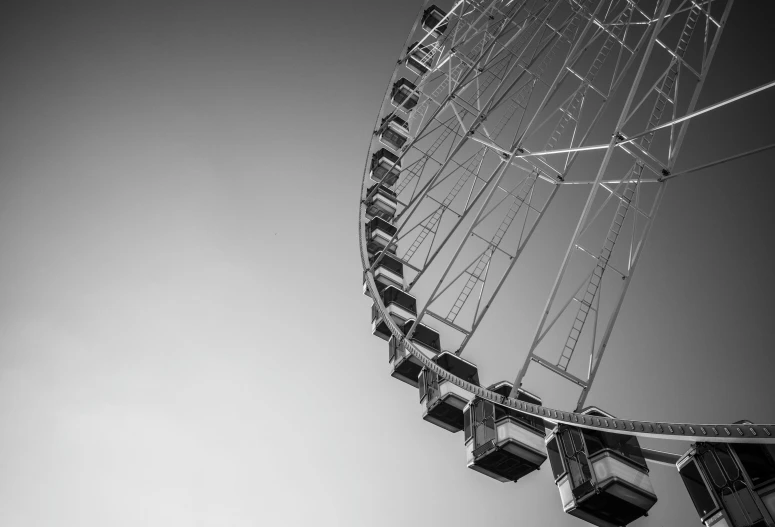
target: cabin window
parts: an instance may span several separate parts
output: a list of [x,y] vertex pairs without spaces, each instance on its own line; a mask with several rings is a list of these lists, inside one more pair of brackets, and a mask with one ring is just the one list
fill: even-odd
[[419,385],[419,397],[421,402],[426,396],[427,394],[426,388],[427,376],[427,370],[423,369],[420,374],[418,381]]
[[[375,167],[373,170],[372,179],[380,181],[384,180],[384,184],[392,185],[398,178],[400,172],[400,168],[397,168],[387,162],[383,162]],[[387,178],[385,176],[388,172],[390,170],[390,174]]]
[[[429,403],[439,397],[438,380],[439,382],[438,375],[434,372],[423,369],[422,371],[424,375],[424,382],[425,386],[424,388],[425,394],[428,398],[426,403]],[[422,377],[421,382],[422,384]]]
[[525,414],[520,412],[514,411],[514,415],[517,420],[538,431],[542,434],[546,434],[545,433],[544,421],[540,418],[536,416]]
[[736,481],[732,487],[728,487],[723,490],[721,494],[722,500],[732,522],[730,527],[747,527],[758,524],[763,518],[762,514],[759,510],[749,489],[740,481]]
[[577,428],[568,428],[562,432],[561,439],[564,452],[565,463],[570,473],[573,487],[575,488],[591,480],[591,472],[585,451],[581,433]]
[[407,139],[393,130],[388,129],[383,132],[382,137],[384,140],[399,149],[404,145]]
[[696,509],[700,517],[704,517],[716,508],[716,505],[700,474],[695,460],[690,460],[679,472],[681,477]]
[[414,297],[394,287],[389,287],[384,290],[383,297],[383,301],[386,306],[394,303],[402,307],[412,313],[416,313],[416,301]]
[[420,45],[416,48],[412,55],[416,60],[426,66],[430,65],[432,59],[433,53],[429,47]]
[[496,438],[494,420],[494,403],[481,399],[474,404],[474,448],[477,448]]
[[391,337],[389,343],[389,362],[393,361],[397,358],[398,346],[396,343],[396,341],[395,337]]
[[398,91],[397,92],[394,97],[395,102],[400,105],[401,104],[405,101],[410,93],[410,91],[409,91],[404,88],[403,88]]
[[593,430],[584,430],[583,433],[587,448],[587,452],[589,456],[606,449],[613,451],[639,466],[647,468],[645,460],[636,437],[620,434],[610,433]]
[[398,275],[398,276],[403,277],[403,265],[395,259],[391,258],[383,258],[384,266],[386,268]]
[[[439,24],[446,15],[446,13],[436,6],[433,5],[425,11],[423,18],[423,26],[426,31],[432,31],[437,24]],[[446,22],[440,26],[435,31],[443,34],[446,29],[448,24]]]
[[[395,201],[395,193],[387,188],[382,184],[376,183],[367,189],[367,195],[370,195],[373,191],[376,186],[378,192],[375,194],[380,194],[385,197],[390,201]],[[373,159],[372,164],[372,168],[376,163]]]
[[[417,324],[416,328],[411,339],[416,342],[436,351],[440,351],[439,334],[430,328],[422,324]],[[403,328],[404,334],[407,334],[414,323],[414,321],[408,321]]]
[[547,450],[550,463],[555,480],[559,479],[565,472],[556,437],[553,437],[547,444]]
[[406,64],[413,66],[422,74],[426,73],[428,70],[432,61],[433,55],[433,50],[431,47],[416,43],[415,43],[407,49],[409,56]]
[[472,435],[471,418],[471,413],[474,408],[470,407],[464,411],[464,441],[467,442],[469,441]]
[[375,215],[383,219],[388,220],[392,220],[392,215],[382,210],[377,210],[376,212],[375,210]]
[[733,459],[730,453],[725,449],[719,449],[716,453],[719,460],[728,480],[736,480],[741,478],[741,476],[739,468]]
[[702,461],[714,486],[719,489],[724,487],[726,480],[719,464],[711,450],[707,450],[702,456]]
[[731,527],[747,527],[762,519],[762,515],[755,503],[752,493],[745,484],[738,466],[730,454],[727,446],[721,445],[709,448],[702,454],[701,458],[713,484],[717,490],[732,522]]
[[775,478],[775,459],[772,457],[775,452],[775,446],[769,446],[754,444],[736,444],[732,446],[741,463],[751,480],[754,486],[758,486]]

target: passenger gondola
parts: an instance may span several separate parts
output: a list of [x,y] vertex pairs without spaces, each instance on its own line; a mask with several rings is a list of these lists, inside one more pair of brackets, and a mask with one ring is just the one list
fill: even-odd
[[427,45],[419,44],[416,42],[407,49],[407,55],[405,61],[406,67],[411,71],[421,76],[426,74],[430,69],[433,56],[433,49]]
[[379,137],[381,143],[396,151],[400,151],[409,139],[409,124],[403,119],[395,115],[389,115],[384,118],[378,131]]
[[397,228],[387,221],[379,217],[374,217],[367,223],[366,228],[367,250],[371,257],[384,250],[395,255],[397,245],[395,240],[391,241],[393,237],[397,232]]
[[[399,344],[394,337],[389,339],[389,359],[392,376],[417,388],[419,375],[423,367],[422,363],[407,350],[404,343],[406,339],[402,339]],[[427,357],[432,358],[440,352],[440,338],[438,332],[420,322],[416,328],[410,340],[414,347]],[[408,320],[403,327],[403,333],[407,334],[415,320]]]
[[[379,261],[373,271],[375,283],[379,293],[386,287],[391,286],[403,290],[403,264],[396,258],[387,252]],[[366,280],[364,281],[363,290],[365,295],[371,296]],[[373,264],[379,254],[370,257],[370,264]]]
[[[464,410],[464,425],[468,467],[502,482],[516,481],[538,469],[547,457],[544,441],[545,435],[545,424],[541,418],[519,412],[506,406],[475,396]],[[488,390],[493,391],[507,398],[512,388],[512,383],[504,381],[490,386]],[[523,389],[519,389],[517,399],[532,405],[541,405],[541,399]]]
[[[387,286],[381,291],[380,296],[386,309],[386,312],[399,327],[403,327],[406,322],[415,318],[417,314],[415,297],[394,286]],[[390,330],[381,313],[375,303],[372,307],[372,334],[385,340],[389,340],[391,336]]]
[[438,37],[442,35],[446,30],[448,26],[448,20],[439,25],[440,22],[446,17],[447,13],[435,5],[432,5],[425,10],[422,19],[422,27],[427,32],[432,32],[433,36]]
[[372,181],[380,182],[384,185],[393,186],[398,179],[401,168],[401,164],[397,155],[384,148],[383,148],[373,154],[371,164],[370,177]]
[[678,470],[702,523],[707,527],[762,527],[775,525],[775,445],[744,443],[729,444],[723,443],[696,443],[677,463]]
[[375,187],[378,187],[374,195],[370,198],[366,204],[366,219],[369,220],[375,217],[379,217],[387,221],[392,221],[397,209],[397,201],[396,194],[384,185],[380,184],[375,184],[367,189],[367,196],[371,194]]
[[[636,437],[597,430],[579,428],[567,425],[559,425],[546,440],[550,462],[565,512],[600,527],[616,527],[626,525],[647,514],[657,499],[648,474],[648,469]],[[593,406],[582,411],[584,422],[597,425],[607,423],[614,429],[615,418]]]
[[[464,429],[463,411],[473,396],[470,392],[441,377],[436,373],[427,369],[422,369],[418,381],[419,385],[420,401],[423,411],[423,419],[452,432],[457,432]],[[478,369],[474,364],[461,358],[447,350],[431,358],[437,365],[459,378],[479,387]]]
[[407,112],[411,111],[416,106],[419,101],[419,95],[417,92],[417,86],[406,78],[403,77],[395,82],[391,90],[391,101],[393,106]]

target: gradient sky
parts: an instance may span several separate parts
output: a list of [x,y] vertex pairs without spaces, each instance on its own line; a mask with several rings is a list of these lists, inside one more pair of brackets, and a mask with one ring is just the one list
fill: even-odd
[[[0,526],[17,527],[338,525],[579,526],[585,523],[564,514],[546,468],[517,484],[501,484],[466,468],[462,439],[422,421],[415,391],[389,377],[385,342],[370,336],[368,299],[362,295],[356,224],[362,170],[375,113],[420,2],[140,2],[24,2],[7,4],[0,25],[0,248]],[[672,182],[626,302],[589,402],[625,418],[705,422],[754,421],[775,423],[773,376],[773,163],[772,151]],[[739,0],[733,10],[699,107],[775,79],[773,2]],[[775,93],[761,94],[702,118],[691,127],[677,168],[692,166],[774,141]],[[674,469],[654,466],[651,473],[660,501],[636,527],[700,524]],[[549,288],[545,279],[499,304],[481,330],[504,332],[518,308],[534,325]],[[568,235],[542,234],[544,241],[564,250]],[[508,348],[513,365],[525,356]],[[658,445],[679,453],[683,444]],[[544,264],[552,278],[558,263]]]

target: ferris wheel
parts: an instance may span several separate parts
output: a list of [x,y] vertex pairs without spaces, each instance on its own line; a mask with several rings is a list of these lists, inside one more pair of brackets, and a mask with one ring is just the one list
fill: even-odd
[[[372,333],[386,341],[391,375],[419,391],[423,419],[453,433],[462,431],[468,467],[496,480],[518,482],[549,460],[564,511],[600,527],[625,525],[647,514],[658,498],[648,475],[647,461],[675,466],[705,526],[775,526],[775,426],[743,422],[723,424],[651,422],[619,418],[585,403],[600,367],[622,305],[670,180],[696,169],[675,172],[675,163],[693,118],[775,85],[771,83],[702,109],[697,104],[734,0],[461,0],[433,6],[426,0],[419,12],[392,75],[375,126],[364,173],[359,212],[359,237],[364,276],[363,293],[372,298]],[[497,383],[481,386],[478,367],[464,356],[482,337],[476,332],[532,240],[543,219],[552,215],[555,199],[570,191],[584,192],[583,206],[563,256],[549,264],[558,271],[543,306],[522,366]],[[526,382],[537,368],[577,391],[575,407],[555,410],[542,405],[541,386],[528,390]],[[640,447],[638,437],[680,440],[691,445],[683,456]],[[773,145],[708,163],[699,169],[761,151]],[[516,282],[531,280],[523,274],[513,277]]]

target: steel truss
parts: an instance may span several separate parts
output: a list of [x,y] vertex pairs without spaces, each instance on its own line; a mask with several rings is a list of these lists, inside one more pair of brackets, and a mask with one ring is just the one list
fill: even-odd
[[[439,40],[427,35],[410,49],[410,39],[420,20],[419,14],[398,66],[419,45],[430,47],[429,70],[414,80],[419,101],[410,113],[399,106],[394,113],[408,115],[412,137],[398,155],[402,168],[396,190],[399,207],[395,219],[397,230],[390,243],[401,240],[399,259],[411,271],[408,290],[430,282],[432,289],[407,335],[388,315],[383,318],[394,338],[427,369],[473,394],[547,421],[638,436],[696,441],[775,443],[775,425],[666,423],[592,417],[525,403],[513,397],[533,361],[582,388],[577,410],[582,406],[596,376],[619,311],[670,178],[774,147],[770,145],[681,172],[672,172],[691,119],[716,107],[775,85],[769,84],[708,108],[694,110],[734,0],[571,0],[473,1],[459,0],[442,22],[450,27]],[[459,354],[471,338],[561,186],[589,185],[589,195],[541,317],[530,349],[510,397],[504,397],[455,377],[425,356],[409,339],[425,314],[462,334]],[[372,273],[384,253],[371,262],[365,250],[364,210],[361,206],[360,238],[365,280],[377,311],[386,312]],[[605,154],[593,180],[570,171],[581,152],[598,151]],[[610,106],[620,114],[606,144],[588,144]],[[586,375],[573,373],[578,343],[590,344]],[[552,359],[543,354],[553,332],[560,335],[562,344]],[[616,104],[616,93],[623,83],[630,86],[623,107]],[[602,300],[603,277],[617,286]],[[387,104],[400,67],[395,69],[382,106]],[[498,258],[508,263],[494,278],[492,270]],[[362,205],[378,190],[367,192],[364,180]],[[473,304],[473,315],[467,322],[460,319]],[[453,298],[442,311],[444,295]],[[715,5],[724,9],[717,17]]]
[[[615,323],[666,189],[666,181],[673,169],[690,121],[677,118],[679,110],[690,116],[694,111],[733,2],[726,2],[722,15],[717,22],[710,14],[714,4],[725,4],[716,0],[700,2],[686,0],[676,2],[664,1],[659,3],[646,49],[598,171],[582,213],[539,321],[530,349],[514,384],[521,386],[530,364],[536,363],[581,388],[576,410],[583,407],[604,355]],[[581,346],[589,351],[586,373],[569,371],[576,349]],[[659,73],[655,81],[644,91],[641,85],[647,69],[653,77],[655,68]],[[655,191],[648,195],[642,188],[647,183],[657,182]],[[695,82],[692,90],[681,90],[682,81],[687,84],[690,77]],[[616,183],[605,183],[605,178],[621,177]],[[545,349],[554,346],[555,353],[548,356]],[[608,296],[604,302],[602,292],[604,283]],[[556,353],[557,342],[562,342],[559,357]],[[556,341],[558,333],[565,336],[562,341]],[[606,199],[597,199],[602,189]],[[620,162],[629,159],[630,166]],[[659,126],[665,117],[668,123]]]

